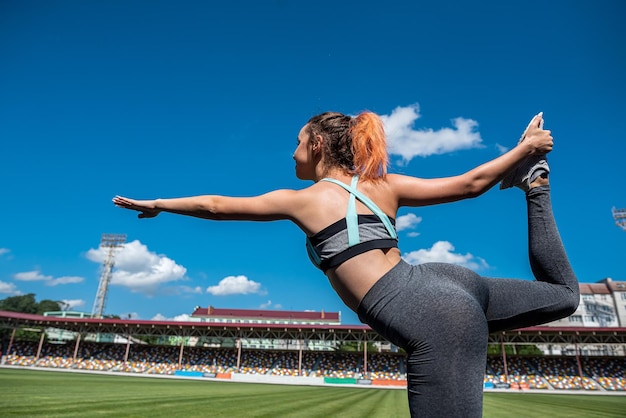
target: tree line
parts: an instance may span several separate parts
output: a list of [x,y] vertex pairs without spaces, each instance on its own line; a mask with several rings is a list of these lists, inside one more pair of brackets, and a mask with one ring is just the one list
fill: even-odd
[[46,299],[38,302],[36,301],[35,294],[32,293],[24,295],[8,297],[0,301],[0,311],[7,311],[41,315],[46,312],[57,311],[61,310],[61,302]]

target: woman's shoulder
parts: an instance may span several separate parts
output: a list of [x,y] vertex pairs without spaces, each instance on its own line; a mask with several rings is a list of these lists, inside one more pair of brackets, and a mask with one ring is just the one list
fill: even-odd
[[402,174],[398,174],[392,173],[391,174],[387,174],[385,178],[387,183],[394,184],[399,182],[403,182],[417,179],[416,177]]
[[392,189],[396,191],[401,190],[407,187],[413,188],[422,185],[425,181],[425,179],[420,178],[412,176],[400,174],[388,174],[386,177],[386,182],[388,186]]

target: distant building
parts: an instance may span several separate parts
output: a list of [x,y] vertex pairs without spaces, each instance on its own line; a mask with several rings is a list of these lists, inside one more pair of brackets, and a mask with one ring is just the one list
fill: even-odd
[[[580,284],[580,304],[576,311],[568,317],[545,324],[547,326],[561,327],[596,328],[626,328],[626,282],[614,281],[610,278],[606,278],[595,283],[586,283]],[[625,355],[626,347],[613,345],[604,346],[595,344],[578,346],[555,344],[537,345],[546,355],[575,355],[577,350],[582,355]]]
[[547,326],[564,327],[626,327],[626,282],[620,282],[614,281],[610,278],[606,278],[596,283],[584,283],[580,284],[580,291],[581,293],[579,306],[575,313],[566,318],[548,323]]
[[620,327],[626,328],[626,282],[614,281],[610,277],[602,281],[606,283],[610,290],[614,301],[617,315],[619,321]]
[[[227,309],[210,306],[206,308],[196,307],[188,320],[199,322],[258,325],[267,324],[282,325],[341,325],[341,319],[340,312],[312,311],[255,310],[247,309]],[[314,341],[294,339],[240,339],[241,348],[250,349],[265,349],[296,350],[300,349],[313,350],[333,350],[337,344],[333,341]],[[205,346],[222,347],[236,347],[238,339],[230,338],[217,341],[205,341],[198,343]]]

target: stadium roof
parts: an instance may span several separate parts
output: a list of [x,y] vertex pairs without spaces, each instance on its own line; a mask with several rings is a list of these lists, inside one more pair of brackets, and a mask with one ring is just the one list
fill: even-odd
[[593,284],[579,284],[581,294],[611,294],[611,290],[607,284],[601,283],[597,283]]
[[217,308],[210,306],[206,308],[197,307],[192,314],[193,317],[220,318],[226,318],[230,317],[239,319],[244,318],[270,320],[268,319],[279,320],[292,320],[330,322],[340,322],[340,314],[337,312],[327,312],[323,310],[321,312],[313,311],[296,311],[274,310],[229,309]]
[[609,288],[611,292],[622,292],[626,291],[626,282],[620,281],[619,282],[613,281],[609,279],[606,283]]
[[[0,328],[24,328],[35,329],[56,328],[79,333],[100,333],[139,336],[172,336],[222,338],[299,339],[347,342],[348,341],[386,341],[367,325],[315,325],[293,324],[242,324],[202,322],[157,321],[151,320],[49,317],[45,316],[4,311],[0,311]],[[541,326],[489,334],[489,343],[522,344],[626,344],[626,328],[607,328],[567,327],[560,328]]]

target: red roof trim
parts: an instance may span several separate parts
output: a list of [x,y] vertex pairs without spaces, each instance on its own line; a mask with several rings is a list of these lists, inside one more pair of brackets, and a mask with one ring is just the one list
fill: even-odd
[[216,308],[210,306],[207,308],[198,308],[193,311],[192,316],[225,318],[225,317],[257,319],[255,318],[272,319],[307,320],[323,320],[329,322],[341,320],[339,312],[295,311],[273,310],[230,309]]
[[[96,324],[100,323],[105,324],[114,324],[122,326],[135,326],[144,325],[169,326],[178,328],[193,327],[213,327],[218,326],[224,328],[248,328],[271,329],[295,328],[305,330],[318,329],[322,330],[333,329],[361,331],[372,331],[370,327],[366,325],[323,325],[301,324],[257,324],[202,322],[195,322],[139,320],[106,319],[88,318],[67,318],[46,316],[5,311],[0,311],[0,318],[32,321],[38,323],[33,325],[53,326],[55,324],[68,324],[79,323]],[[626,328],[611,328],[607,327],[603,328],[577,327],[559,327],[537,326],[508,331],[504,331],[503,334],[512,333],[537,333],[539,332],[548,334],[559,333],[626,333]]]
[[32,321],[45,326],[53,326],[50,324],[68,324],[77,323],[96,324],[100,323],[105,324],[111,324],[127,326],[149,325],[158,326],[168,326],[181,328],[186,327],[205,327],[216,326],[228,328],[239,328],[243,327],[250,328],[275,328],[279,329],[286,328],[317,329],[339,329],[372,330],[367,325],[329,325],[323,324],[319,325],[315,324],[258,324],[236,323],[185,321],[164,321],[127,319],[83,318],[67,318],[20,313],[5,311],[0,311],[0,318],[8,318]]

